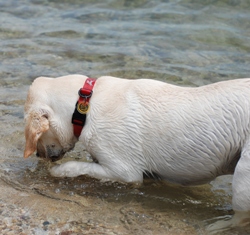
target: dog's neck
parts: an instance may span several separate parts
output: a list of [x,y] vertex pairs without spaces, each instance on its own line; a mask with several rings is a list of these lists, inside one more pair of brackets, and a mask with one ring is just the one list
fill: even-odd
[[78,139],[80,135],[86,120],[86,116],[89,110],[89,102],[92,95],[94,84],[95,86],[96,79],[91,78],[87,78],[83,86],[79,91],[78,94],[79,94],[79,98],[76,104],[76,106],[74,112],[72,116],[72,122],[74,130],[74,134]]

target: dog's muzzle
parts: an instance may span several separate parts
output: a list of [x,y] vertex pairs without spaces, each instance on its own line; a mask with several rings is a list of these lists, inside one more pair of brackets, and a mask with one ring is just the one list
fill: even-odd
[[63,157],[65,153],[66,152],[62,151],[58,154],[54,155],[55,154],[44,154],[42,151],[41,153],[38,151],[37,150],[36,156],[40,158],[48,161],[55,162],[63,158]]
[[64,154],[64,153],[57,156],[43,157],[42,158],[38,152],[37,151],[36,156],[45,160],[48,160],[52,162],[55,162],[63,158]]

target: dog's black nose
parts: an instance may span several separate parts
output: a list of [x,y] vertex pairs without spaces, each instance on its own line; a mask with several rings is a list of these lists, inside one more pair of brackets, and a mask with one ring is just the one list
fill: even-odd
[[54,162],[59,160],[63,157],[59,156],[51,156],[50,158],[52,162]]
[[39,157],[40,157],[39,153],[37,151],[36,156]]

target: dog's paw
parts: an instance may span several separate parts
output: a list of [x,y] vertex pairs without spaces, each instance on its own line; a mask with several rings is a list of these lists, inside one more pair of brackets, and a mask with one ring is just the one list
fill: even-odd
[[80,175],[79,171],[78,170],[77,163],[75,162],[69,162],[59,165],[57,165],[55,166],[50,169],[50,174],[55,177],[76,177]]

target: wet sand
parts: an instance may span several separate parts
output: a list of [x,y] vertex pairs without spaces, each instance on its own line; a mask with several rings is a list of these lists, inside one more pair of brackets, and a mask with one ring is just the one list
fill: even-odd
[[[157,212],[154,208],[144,208],[142,204],[138,201],[127,202],[126,204],[117,202],[110,202],[94,197],[81,197],[77,195],[68,195],[58,196],[53,193],[40,190],[36,188],[29,190],[25,190],[17,185],[13,188],[13,184],[9,185],[5,182],[1,181],[2,197],[0,201],[0,228],[3,234],[97,234],[188,234],[197,234],[197,229],[192,226],[183,211],[178,212],[168,211],[163,212],[161,211]],[[202,228],[198,229],[200,234],[204,234]]]
[[[49,176],[47,170],[47,164],[38,161],[34,158],[30,159],[32,163],[25,171],[23,175],[19,172],[5,172],[1,175],[0,226],[3,234],[59,234],[63,235],[70,234],[157,234],[181,235],[198,234],[207,234],[205,227],[209,223],[205,220],[217,216],[227,215],[227,211],[215,210],[216,207],[226,206],[227,198],[220,198],[216,194],[211,191],[211,186],[207,185],[195,187],[181,187],[172,185],[168,185],[159,181],[147,179],[143,185],[122,184],[113,182],[101,182],[97,180],[82,176],[74,179],[67,178],[61,179],[56,179]],[[222,234],[242,234],[237,231],[230,231]],[[219,192],[226,194],[221,189]]]

